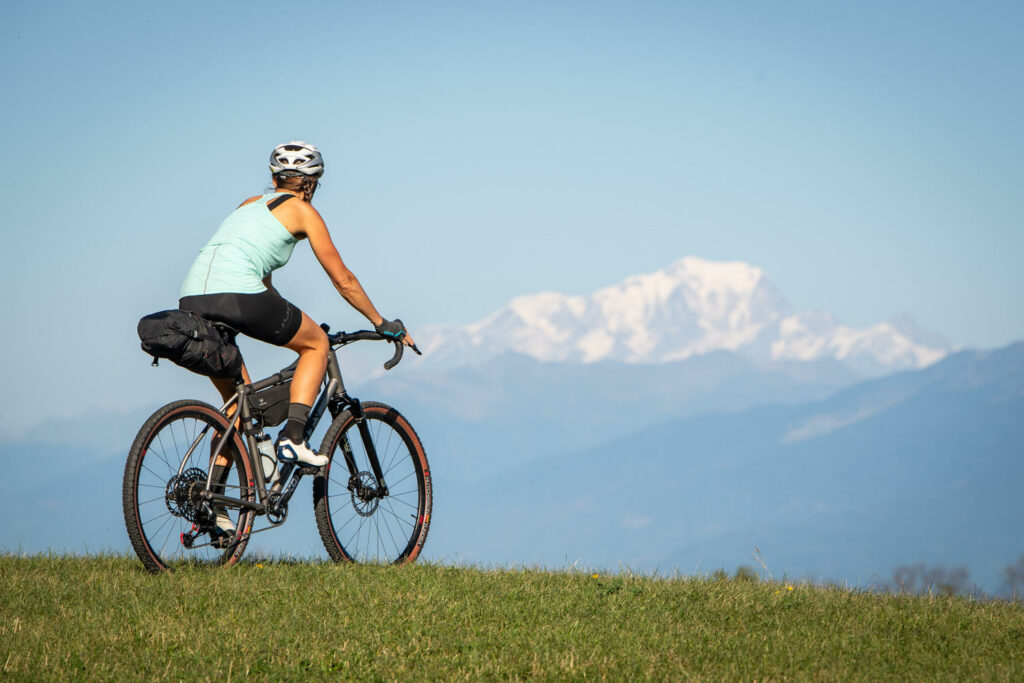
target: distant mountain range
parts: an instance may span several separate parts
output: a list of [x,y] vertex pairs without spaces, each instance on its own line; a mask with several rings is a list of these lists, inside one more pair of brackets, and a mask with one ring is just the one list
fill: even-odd
[[519,354],[506,353],[480,365],[458,367],[446,372],[428,371],[389,374],[372,382],[362,393],[391,402],[417,419],[431,423],[430,435],[450,459],[451,474],[474,481],[527,461],[578,451],[667,420],[720,411],[734,412],[758,405],[801,402],[824,397],[863,378],[847,366],[835,360],[757,362],[732,352],[718,351],[679,361],[656,364],[544,362]]
[[947,340],[921,330],[907,317],[857,330],[841,324],[828,313],[796,310],[760,268],[741,262],[714,262],[688,256],[655,273],[637,275],[583,297],[547,292],[519,297],[479,322],[467,325],[436,326],[418,331],[418,341],[430,359],[431,367],[449,368],[479,364],[509,351],[547,362],[593,363],[598,362],[655,363],[674,362],[717,351],[728,351],[756,361],[813,361],[831,358],[869,376],[898,370],[923,367],[942,359],[953,347]]
[[[1024,476],[1024,342],[994,352],[959,352],[930,367],[857,384],[828,398],[791,406],[762,406],[732,413],[709,413],[663,422],[560,457],[539,458],[437,498],[438,545],[462,549],[461,558],[482,562],[625,567],[638,570],[689,573],[748,565],[761,569],[755,547],[775,577],[833,580],[866,587],[886,582],[896,567],[924,562],[934,566],[968,566],[972,581],[991,592],[999,590],[1002,570],[1024,554],[1024,501],[1019,488]],[[435,472],[454,468],[443,459]]]
[[[668,404],[691,416],[671,419],[671,409],[644,411],[644,401],[623,403],[627,418],[617,419],[618,403],[607,401],[602,416],[577,410],[577,400],[620,372],[618,386],[647,385],[654,374],[630,375],[644,366],[604,364],[600,379],[585,380],[585,371],[603,366],[575,366],[579,384],[544,402],[527,403],[519,414],[508,410],[507,398],[473,412],[455,398],[429,404],[430,392],[394,387],[401,395],[387,396],[368,387],[360,395],[393,401],[413,421],[427,448],[435,485],[434,516],[424,558],[448,562],[621,568],[690,574],[757,564],[755,546],[773,576],[838,581],[865,587],[886,581],[899,565],[968,566],[972,581],[991,593],[999,591],[1002,569],[1024,554],[1024,500],[1019,491],[1024,474],[1024,342],[992,352],[961,351],[930,367],[858,383],[830,396],[793,404],[757,405],[733,411],[702,411],[682,398]],[[101,414],[42,425],[32,441],[4,441],[0,446],[4,480],[0,485],[0,549],[7,551],[127,551],[128,545],[121,515],[120,484],[127,447],[150,409],[134,415]],[[286,526],[254,537],[252,552],[322,556],[308,492],[296,494]],[[741,358],[724,356],[737,367],[731,376],[715,362],[702,369],[697,358],[672,366],[678,395],[709,396],[716,381],[745,375]],[[491,366],[493,387],[518,376],[521,386],[556,366],[521,357]],[[656,392],[670,385],[649,382]]]

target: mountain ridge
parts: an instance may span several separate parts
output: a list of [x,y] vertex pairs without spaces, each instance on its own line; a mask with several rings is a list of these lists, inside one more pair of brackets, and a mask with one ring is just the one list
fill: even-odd
[[868,377],[903,369],[925,367],[943,358],[955,347],[937,335],[921,330],[908,315],[859,329],[840,324],[829,312],[795,309],[761,268],[739,261],[715,262],[688,255],[653,273],[635,275],[586,295],[568,295],[549,291],[516,297],[482,320],[466,325],[426,326],[417,336],[432,366],[447,368],[480,364],[503,352],[514,352],[547,362],[592,363],[607,360],[641,364],[673,362],[716,351],[730,351],[758,361],[809,361],[832,357]]

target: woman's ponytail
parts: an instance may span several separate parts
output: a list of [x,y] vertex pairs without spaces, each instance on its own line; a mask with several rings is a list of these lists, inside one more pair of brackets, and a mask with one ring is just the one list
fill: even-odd
[[302,198],[307,202],[311,202],[316,190],[319,185],[319,180],[317,177],[298,174],[295,175],[283,173],[273,175],[273,181],[276,189],[289,191],[299,193]]

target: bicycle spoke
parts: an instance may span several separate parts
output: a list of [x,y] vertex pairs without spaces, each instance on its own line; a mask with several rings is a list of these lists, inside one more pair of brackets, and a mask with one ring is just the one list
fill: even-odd
[[414,471],[409,473],[400,479],[396,481],[389,481],[389,489],[393,488],[393,487],[401,484],[411,477],[415,476],[416,473]]
[[353,510],[351,514],[344,524],[340,527],[336,528],[337,532],[343,531],[353,520],[357,518],[362,518],[357,512]]
[[166,497],[165,495],[160,495],[160,496],[143,501],[141,501],[138,503],[140,506],[152,503],[158,501],[164,501]]
[[408,489],[410,490],[399,492],[391,492],[389,498],[399,499],[403,496],[415,495],[419,492],[415,489]]
[[[391,445],[392,439],[395,435],[395,432],[393,430],[389,430],[387,441],[384,447],[383,452],[386,454],[391,452]],[[397,448],[393,453],[392,462],[396,459],[398,452]],[[387,460],[386,456],[384,460]]]
[[[171,536],[171,533],[167,533],[169,534],[165,537],[163,542],[161,546],[160,555],[164,555],[166,546]],[[172,530],[173,528],[173,523],[172,525]]]
[[414,525],[411,521],[402,519],[395,513],[393,509],[389,509],[387,512],[395,522],[399,524],[399,525],[413,527]]
[[391,531],[391,526],[385,522],[385,527],[391,539],[392,543],[396,549],[400,549],[399,544],[395,539],[394,535]]
[[156,453],[160,459],[164,464],[167,467],[168,471],[172,471],[174,469],[171,465],[167,458],[161,450],[157,450]]
[[159,535],[159,531],[170,521],[174,518],[173,517],[170,512],[165,509],[163,513],[156,516],[142,523],[145,525],[150,524],[164,517],[168,517],[160,527],[156,531],[153,535]]
[[412,504],[407,501],[399,499],[394,499],[395,502],[400,503],[414,510],[418,509],[417,508],[417,505]]
[[167,449],[163,441],[163,435],[159,432],[157,432],[156,436],[160,446],[159,450],[156,450],[156,452],[167,467],[171,470],[171,467],[165,455],[164,454]]
[[355,537],[358,541],[358,539],[368,518],[360,516],[360,520],[355,532]]
[[177,443],[177,439],[174,427],[174,422],[169,430],[170,434],[170,438],[172,439],[174,446],[174,452],[180,455],[181,451]]
[[152,476],[158,480],[160,480],[161,476],[159,475],[144,464],[143,464],[141,468],[148,472],[153,475]]

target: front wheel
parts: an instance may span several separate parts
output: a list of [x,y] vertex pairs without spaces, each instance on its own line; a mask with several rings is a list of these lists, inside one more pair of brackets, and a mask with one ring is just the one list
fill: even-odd
[[350,411],[344,411],[335,418],[324,439],[319,452],[328,456],[331,461],[314,479],[314,506],[319,532],[329,555],[335,562],[411,563],[417,558],[426,539],[432,504],[432,488],[429,468],[423,447],[415,431],[397,410],[381,403],[368,402],[362,404],[369,436],[376,452],[385,486],[381,486],[374,473],[360,429]]

